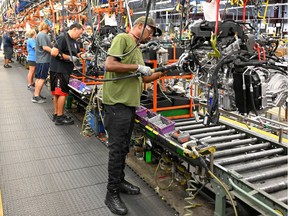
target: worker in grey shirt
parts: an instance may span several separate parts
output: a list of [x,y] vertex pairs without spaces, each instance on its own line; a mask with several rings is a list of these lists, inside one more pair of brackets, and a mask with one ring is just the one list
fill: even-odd
[[36,50],[36,68],[35,79],[36,77],[35,85],[35,89],[34,94],[32,98],[32,102],[35,103],[45,103],[46,101],[46,97],[45,97],[40,94],[43,87],[45,83],[45,81],[48,75],[50,64],[51,56],[50,54],[52,46],[51,41],[48,35],[52,27],[52,23],[48,20],[44,20],[46,21],[41,22],[39,26],[39,33],[37,34],[36,41],[35,52]]

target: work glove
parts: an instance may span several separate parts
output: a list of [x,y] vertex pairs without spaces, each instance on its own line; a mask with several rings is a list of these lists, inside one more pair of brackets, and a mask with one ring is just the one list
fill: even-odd
[[69,61],[74,62],[78,61],[78,57],[74,56],[69,56]]
[[82,53],[80,56],[81,58],[85,60],[86,59],[92,59],[94,57],[92,53],[86,52],[87,53]]
[[152,69],[150,67],[141,65],[138,65],[137,72],[139,72],[142,74],[140,75],[147,76],[151,76],[152,74]]

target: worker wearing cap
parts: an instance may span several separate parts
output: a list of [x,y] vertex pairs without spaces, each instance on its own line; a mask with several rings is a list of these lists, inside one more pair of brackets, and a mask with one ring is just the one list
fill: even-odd
[[[110,82],[105,82],[103,86],[104,122],[105,128],[108,133],[109,160],[108,165],[108,178],[107,193],[105,203],[114,214],[124,215],[128,212],[127,208],[120,197],[119,192],[129,194],[140,194],[140,188],[131,184],[124,179],[125,158],[129,150],[129,146],[135,118],[135,108],[140,105],[140,99],[142,92],[142,82],[150,82],[160,77],[162,73],[158,72],[152,74],[151,68],[145,65],[141,51],[138,45],[149,41],[155,35],[161,36],[161,30],[157,28],[154,20],[149,17],[144,27],[145,17],[139,17],[134,23],[133,27],[128,34],[124,33],[119,34],[113,39],[106,61],[106,65],[105,79],[110,79],[128,76],[137,73],[141,75]],[[141,36],[143,31],[143,36]]]

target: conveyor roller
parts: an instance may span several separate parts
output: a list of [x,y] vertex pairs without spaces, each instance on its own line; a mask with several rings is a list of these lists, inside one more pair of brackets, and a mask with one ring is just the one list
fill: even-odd
[[215,137],[209,138],[205,140],[205,143],[210,143],[208,144],[215,143],[225,141],[229,141],[242,138],[246,137],[246,134],[242,133],[240,134],[236,134],[224,136],[219,137]]
[[[268,143],[257,144],[257,145],[244,146],[237,148],[220,151],[215,152],[217,153],[214,153],[214,158],[224,157],[226,156],[233,155],[237,154],[251,151],[255,150],[266,149],[270,146],[270,143],[266,142]],[[217,150],[217,146],[216,149]]]
[[252,169],[256,169],[267,166],[276,166],[278,165],[287,163],[288,157],[286,156],[278,156],[278,157],[261,160],[254,162],[243,164],[242,164],[238,166],[230,168],[238,172],[251,170]]
[[196,134],[205,133],[213,131],[218,131],[222,129],[224,129],[227,127],[223,126],[213,126],[215,127],[204,128],[192,130],[188,131],[190,132],[186,131],[187,132],[191,135]]
[[288,183],[288,181],[284,181],[282,182],[278,182],[271,185],[266,186],[259,188],[259,189],[264,191],[268,193],[272,193],[285,189],[287,189]]
[[187,130],[186,132],[190,133],[189,132],[194,130],[195,129],[202,128],[206,128],[204,124],[203,126],[202,122],[201,124],[187,125],[185,126],[175,127],[176,130]]
[[257,159],[269,156],[276,154],[279,154],[284,152],[284,149],[282,148],[279,148],[275,149],[267,150],[263,151],[254,153],[250,153],[246,155],[237,156],[223,159],[218,161],[216,161],[214,162],[223,166],[224,165],[236,163],[247,161],[255,159]]
[[245,177],[245,181],[246,180],[250,182],[254,182],[258,181],[272,178],[280,176],[287,175],[288,170],[287,167],[282,167],[280,168],[276,168],[275,170],[275,168],[265,172],[261,172],[261,174],[251,176],[247,177]]
[[176,127],[181,126],[188,125],[199,124],[203,123],[203,120],[195,121],[197,120],[186,121],[182,121],[178,122],[180,121],[177,122],[177,120],[174,121],[176,122],[175,125]]
[[222,136],[234,133],[236,131],[233,129],[229,129],[231,130],[224,130],[215,132],[203,133],[201,134],[193,135],[194,138],[199,139],[211,136]]
[[[232,142],[218,143],[213,143],[213,145],[215,145],[217,150],[225,149],[227,148],[231,148],[235,146],[244,145],[249,145],[256,142],[257,140],[257,138],[247,138],[249,139],[236,140],[230,141]],[[210,140],[207,141],[210,143]]]
[[[189,134],[192,141],[187,141],[199,147],[204,146],[216,148],[216,152],[210,157],[209,162],[207,157],[207,163],[210,162],[210,169],[221,179],[228,185],[232,186],[229,179],[233,180],[234,184],[244,191],[248,194],[246,199],[245,195],[241,194],[237,197],[238,190],[237,188],[234,195],[239,199],[243,199],[243,201],[249,205],[251,196],[259,203],[250,206],[263,214],[263,206],[269,205],[270,211],[265,215],[270,215],[271,211],[274,212],[274,209],[281,210],[281,214],[286,215],[288,210],[287,203],[287,189],[288,185],[287,176],[288,171],[287,164],[288,160],[287,151],[287,146],[271,140],[257,134],[253,131],[226,122],[215,125],[203,125],[202,121],[198,122],[194,119],[176,119],[176,129]],[[199,165],[194,159],[187,161],[192,164]],[[181,152],[176,146],[176,154]],[[170,145],[169,139],[164,145]],[[183,147],[182,143],[176,143],[180,146]],[[174,144],[175,139],[171,138]],[[216,190],[216,198],[218,191]],[[257,205],[262,202],[258,207]],[[165,139],[164,135],[162,138]]]

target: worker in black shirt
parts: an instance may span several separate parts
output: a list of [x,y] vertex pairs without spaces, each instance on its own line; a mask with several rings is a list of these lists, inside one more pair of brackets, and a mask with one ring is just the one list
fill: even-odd
[[67,125],[74,124],[74,120],[70,117],[64,115],[64,109],[66,98],[69,92],[68,83],[69,85],[69,79],[74,67],[74,62],[79,58],[81,53],[76,41],[82,35],[83,29],[82,25],[78,23],[73,23],[70,27],[68,32],[60,35],[51,51],[50,75],[51,91],[53,96],[54,104],[54,110],[53,121],[55,121],[55,125]]

